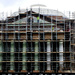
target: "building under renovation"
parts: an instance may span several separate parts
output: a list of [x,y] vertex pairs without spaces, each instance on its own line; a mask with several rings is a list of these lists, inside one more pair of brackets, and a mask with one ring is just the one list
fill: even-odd
[[[64,14],[56,10],[45,9],[39,8],[33,8],[24,10],[19,9],[18,13],[15,13],[8,17],[4,20],[2,19],[0,22],[0,73],[28,73],[32,74],[37,73],[37,75],[41,73],[47,74],[49,73],[53,74],[51,73],[75,73],[75,29],[75,23],[74,19],[67,18]],[[2,17],[4,17],[3,15],[2,13]]]

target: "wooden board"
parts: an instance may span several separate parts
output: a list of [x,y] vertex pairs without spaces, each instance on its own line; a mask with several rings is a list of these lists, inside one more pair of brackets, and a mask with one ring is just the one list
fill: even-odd
[[25,70],[21,70],[21,72],[26,72],[24,73],[28,72]]
[[16,72],[13,70],[8,70],[8,72]]
[[0,72],[3,72],[1,69]]
[[62,33],[58,33],[57,35],[57,39],[64,39],[64,34]]
[[37,34],[33,34],[33,40],[38,40],[39,39],[39,35]]
[[45,35],[45,39],[51,39],[51,34],[50,33],[46,33]]
[[26,34],[21,34],[21,39],[26,39]]
[[39,70],[33,70],[34,73],[39,73]]
[[45,73],[51,73],[55,71],[52,70],[46,70]]
[[14,39],[14,35],[12,34],[11,33],[8,37],[8,39]]

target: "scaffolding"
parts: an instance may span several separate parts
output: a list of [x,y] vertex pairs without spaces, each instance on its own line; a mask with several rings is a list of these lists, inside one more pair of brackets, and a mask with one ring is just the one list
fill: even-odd
[[[36,9],[37,12],[33,11],[34,9],[31,8],[30,10],[28,9],[27,8],[23,14],[21,10],[19,10],[17,16],[15,13],[15,16],[11,15],[10,17],[6,18],[6,20],[1,20],[0,25],[0,72],[8,72],[13,73],[17,72],[26,73],[30,72],[31,73],[66,73],[75,73],[75,29],[75,23],[74,19],[69,19],[62,15],[60,15],[59,11],[54,11],[54,12],[47,9],[48,10],[44,11],[45,10],[40,8]],[[37,18],[39,15],[39,22],[37,22]],[[28,19],[29,17],[31,21],[29,22],[28,23]],[[34,21],[32,23],[32,19],[33,17]],[[51,15],[48,13],[52,13]],[[4,17],[3,13],[2,16]],[[55,14],[55,15],[52,14],[56,13]]]

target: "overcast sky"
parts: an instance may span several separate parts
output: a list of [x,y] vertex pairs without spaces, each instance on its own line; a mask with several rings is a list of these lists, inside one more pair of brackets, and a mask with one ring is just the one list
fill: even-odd
[[0,0],[0,12],[9,12],[13,11],[11,12],[18,11],[19,7],[22,9],[26,9],[27,8],[31,6],[29,5],[38,4],[43,4],[47,6],[47,8],[61,11],[61,12],[68,11],[74,12],[75,10],[75,0]]

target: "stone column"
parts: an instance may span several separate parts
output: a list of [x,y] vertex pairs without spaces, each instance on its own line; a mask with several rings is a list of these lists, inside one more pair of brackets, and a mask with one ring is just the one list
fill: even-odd
[[10,68],[9,72],[14,72],[14,62],[11,61],[14,61],[14,52],[13,54],[14,50],[14,41],[12,41],[11,44],[11,48],[10,53],[11,51],[10,56]]
[[[62,61],[58,63],[60,64],[60,71],[62,71],[63,65],[63,53],[59,53],[59,61]],[[60,40],[59,45],[59,52],[63,52],[63,40]]]
[[[47,53],[47,62],[48,60],[47,65],[47,70],[51,70],[51,68],[50,64],[51,58],[50,53]],[[51,52],[51,49],[50,42],[47,42],[47,52]]]
[[21,72],[27,72],[27,68],[26,64],[25,60],[26,62],[26,52],[25,54],[26,50],[26,41],[23,41],[23,50],[22,59],[23,63],[22,64],[22,68]]
[[[34,72],[39,72],[38,65],[38,53],[35,53],[35,59],[34,57],[35,60],[35,64],[33,73]],[[38,52],[38,42],[35,42],[35,52]]]

